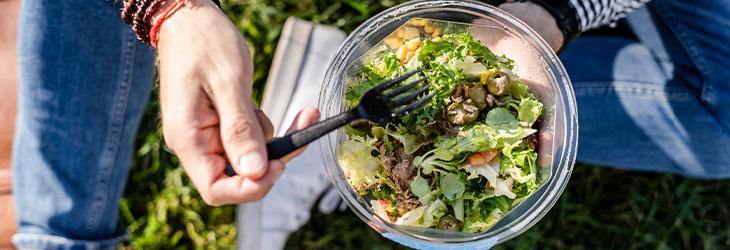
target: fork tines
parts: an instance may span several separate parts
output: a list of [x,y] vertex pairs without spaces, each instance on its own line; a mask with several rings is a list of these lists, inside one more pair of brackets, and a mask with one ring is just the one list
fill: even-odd
[[382,91],[394,85],[403,81],[420,72],[425,68],[421,67],[417,69],[406,73],[396,78],[387,81],[373,88],[373,89],[378,91]]
[[[392,117],[396,118],[407,114],[430,100],[434,96],[431,94],[418,100],[416,99],[429,89],[427,78],[424,76],[388,92],[383,94],[387,98],[392,100],[391,105],[395,108],[407,104],[408,105],[392,113]],[[396,84],[405,80],[422,71],[424,68],[422,67],[406,73],[401,76],[375,87],[382,91]],[[426,86],[420,88],[412,92],[404,94],[407,91],[415,87],[422,82],[426,82]]]
[[[392,114],[393,117],[400,117],[407,114],[412,111],[421,106],[430,100],[434,97],[434,94],[430,94],[425,97],[421,98],[421,99],[410,104]],[[428,87],[423,87],[426,88]]]

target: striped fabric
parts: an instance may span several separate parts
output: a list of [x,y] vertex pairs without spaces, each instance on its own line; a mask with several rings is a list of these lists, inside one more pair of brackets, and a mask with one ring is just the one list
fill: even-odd
[[578,18],[580,23],[580,30],[585,31],[605,25],[609,24],[613,24],[618,20],[624,17],[633,10],[642,6],[651,0],[570,0],[571,5],[576,9]]

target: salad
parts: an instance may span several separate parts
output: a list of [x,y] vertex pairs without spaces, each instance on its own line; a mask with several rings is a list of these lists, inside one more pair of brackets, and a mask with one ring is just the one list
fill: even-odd
[[496,55],[466,30],[450,29],[445,25],[440,26],[426,19],[414,19],[385,39],[380,52],[367,58],[355,79],[347,84],[345,99],[347,108],[355,107],[365,92],[383,81],[422,67],[429,87],[428,94],[435,95],[427,104],[394,123],[374,124],[366,121],[351,124],[345,128],[346,139],[338,145],[337,159],[349,183],[371,206],[373,211],[384,220],[400,225],[475,233],[485,232],[505,214],[535,191],[540,184],[537,162],[537,124],[543,111],[543,105],[530,91],[527,85],[512,72],[514,64],[511,59]]

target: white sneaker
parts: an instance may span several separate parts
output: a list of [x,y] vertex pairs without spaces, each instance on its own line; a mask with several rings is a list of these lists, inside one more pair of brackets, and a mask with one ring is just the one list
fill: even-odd
[[[279,42],[265,92],[262,108],[274,125],[277,135],[283,135],[296,114],[303,108],[316,107],[321,87],[327,66],[334,56],[335,50],[345,38],[345,33],[334,28],[318,25],[294,18],[289,18],[286,23]],[[289,234],[295,231],[307,222],[310,216],[309,212],[321,193],[331,186],[325,171],[320,152],[319,141],[312,142],[302,155],[290,161],[281,177],[274,185],[269,193],[262,201],[239,205],[237,222],[238,226],[238,249],[283,249]],[[320,206],[331,210],[342,205],[336,192],[331,192],[322,199],[327,201]]]

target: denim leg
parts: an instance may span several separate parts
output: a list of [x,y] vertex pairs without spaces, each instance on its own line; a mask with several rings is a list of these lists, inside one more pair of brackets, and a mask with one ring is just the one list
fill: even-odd
[[[696,90],[700,100],[715,120],[723,127],[726,132],[730,131],[730,76],[730,11],[730,0],[695,0],[691,1],[675,0],[657,0],[651,2],[647,12],[662,27],[657,35],[646,31],[648,26],[641,23],[639,17],[631,19],[632,29],[636,30],[643,43],[648,44],[650,49],[656,54],[665,56],[674,62],[683,66],[677,69],[675,75],[683,80]],[[661,44],[656,41],[656,37],[660,37],[665,41]],[[725,147],[726,152],[730,151],[730,147]]]
[[[727,88],[728,84],[709,77],[708,72],[728,74],[729,61],[713,60],[696,56],[711,54],[713,47],[725,46],[723,41],[728,41],[727,34],[704,38],[704,46],[689,43],[676,35],[685,32],[680,24],[700,22],[709,27],[713,24],[701,19],[692,20],[690,16],[677,17],[673,12],[678,8],[663,1],[657,1],[648,8],[644,8],[631,15],[628,19],[640,42],[619,38],[593,37],[580,38],[566,48],[561,57],[574,85],[580,116],[580,137],[578,161],[605,166],[637,170],[667,172],[703,178],[730,178],[730,134],[728,130],[729,113],[721,111],[728,107]],[[710,12],[697,6],[699,2],[685,3],[703,11],[703,15],[725,15],[711,17],[727,23],[727,15],[720,11]],[[728,33],[727,29],[715,27],[721,33]],[[682,5],[681,1],[672,1],[676,5]],[[727,48],[722,48],[719,53],[726,53]],[[666,23],[667,18],[675,22]]]
[[14,187],[19,227],[12,241],[20,248],[64,249],[91,248],[113,248],[126,234],[117,224],[119,201],[127,179],[135,135],[150,93],[154,72],[154,54],[150,48],[139,43],[126,24],[120,21],[119,6],[112,1],[61,0],[57,1],[23,0],[21,4],[19,35],[20,88],[13,159]]

